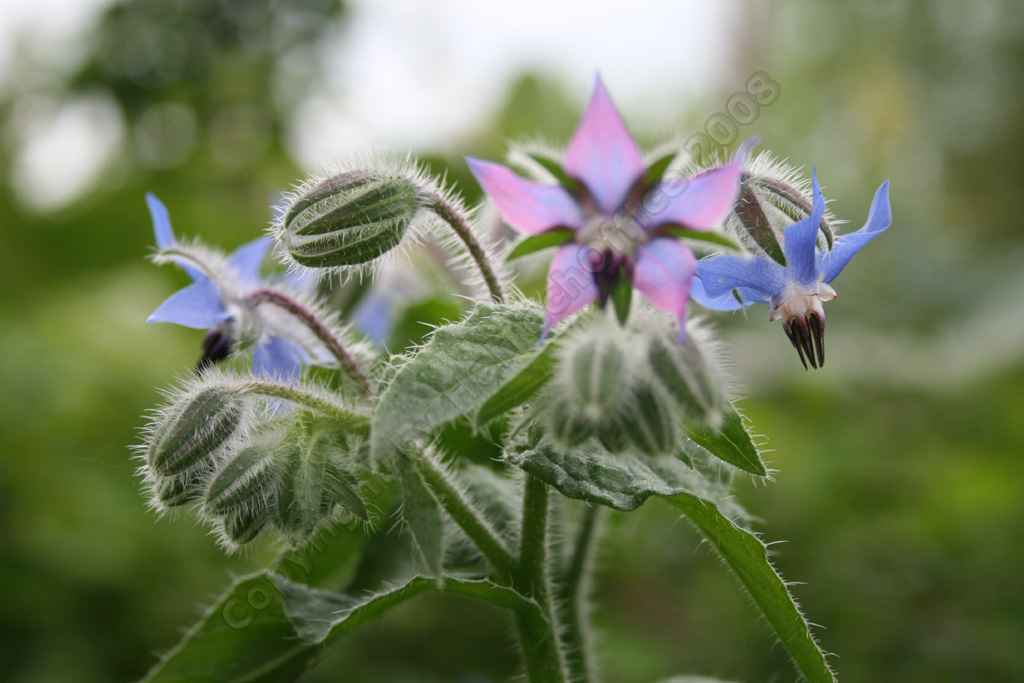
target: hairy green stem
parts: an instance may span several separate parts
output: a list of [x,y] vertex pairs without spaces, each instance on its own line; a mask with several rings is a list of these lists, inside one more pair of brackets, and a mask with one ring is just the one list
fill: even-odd
[[541,633],[520,619],[519,625],[525,662],[531,683],[563,682],[567,680],[564,655],[559,641],[549,581],[547,556],[548,552],[547,537],[549,522],[549,493],[547,484],[531,474],[526,474],[521,529],[519,569],[515,577],[515,583],[521,590],[534,598],[540,606],[545,620],[544,629]]
[[369,432],[370,419],[319,395],[315,395],[296,386],[263,380],[248,380],[239,383],[238,390],[285,400],[299,404],[320,412],[342,423],[357,433],[365,434]]
[[251,293],[246,297],[246,301],[254,305],[269,303],[285,310],[304,323],[335,357],[346,371],[369,393],[374,392],[374,385],[359,366],[354,357],[350,354],[341,341],[314,313],[297,301],[281,292],[271,289],[262,289]]
[[589,588],[589,577],[595,551],[603,509],[598,506],[588,506],[584,511],[574,542],[573,549],[558,587],[559,622],[562,628],[562,638],[566,648],[566,663],[572,681],[590,681],[593,668],[591,645],[585,622],[587,616],[584,602]]
[[465,245],[471,257],[477,265],[487,286],[493,301],[497,303],[505,303],[505,294],[501,283],[492,265],[490,257],[477,238],[470,224],[452,204],[439,194],[431,193],[427,207],[452,228],[455,233]]
[[447,513],[476,545],[484,556],[498,571],[500,576],[510,576],[515,571],[516,559],[501,537],[480,511],[470,502],[462,491],[452,480],[449,474],[434,457],[418,449],[407,449],[404,454],[414,459],[426,483],[434,492]]

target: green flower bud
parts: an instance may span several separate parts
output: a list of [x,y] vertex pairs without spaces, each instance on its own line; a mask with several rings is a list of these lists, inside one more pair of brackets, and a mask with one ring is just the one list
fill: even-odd
[[223,535],[223,541],[230,548],[237,548],[254,540],[265,527],[270,518],[266,506],[249,509],[242,509],[225,515],[220,521],[220,529]]
[[723,408],[728,406],[724,376],[719,366],[718,355],[708,333],[697,323],[691,322],[688,326],[687,341],[681,346],[667,334],[651,334],[648,339],[648,359],[653,375],[687,416],[705,424],[717,425],[721,418]]
[[568,402],[554,399],[544,406],[543,413],[545,420],[546,431],[550,434],[560,443],[567,446],[578,446],[593,434],[593,425]]
[[347,267],[369,263],[396,247],[402,240],[421,207],[422,199],[414,179],[409,175],[397,172],[391,173],[372,170],[353,170],[334,176],[300,192],[285,214],[278,230],[278,237],[292,258],[300,265],[318,268]]
[[642,385],[635,390],[635,399],[621,418],[624,433],[633,446],[645,454],[654,455],[669,453],[676,445],[677,431],[673,411],[665,394],[650,385]]
[[201,482],[195,478],[168,477],[159,479],[153,487],[152,491],[155,501],[154,506],[158,509],[167,509],[188,504],[196,500],[201,496],[202,490]]
[[215,453],[231,439],[239,429],[246,411],[246,401],[230,388],[219,386],[203,386],[193,393],[187,394],[162,415],[157,423],[149,443],[147,461],[151,470],[158,478],[179,476],[187,480],[194,474],[210,467]]
[[369,519],[369,514],[357,490],[359,483],[334,460],[343,453],[332,431],[332,424],[313,419],[300,421],[288,441],[288,452],[284,471],[277,487],[275,512],[277,523],[283,531],[302,539],[313,533],[321,522],[330,516],[339,505],[362,519]]
[[635,342],[634,337],[612,321],[602,320],[583,328],[564,342],[560,355],[560,364],[556,379],[557,393],[574,407],[576,412],[596,423],[620,408],[630,396],[630,391],[638,379],[629,354]]
[[204,507],[215,515],[224,515],[241,510],[261,506],[265,507],[270,493],[273,489],[280,474],[278,446],[259,443],[245,448],[226,464],[216,475],[207,488],[204,500]]

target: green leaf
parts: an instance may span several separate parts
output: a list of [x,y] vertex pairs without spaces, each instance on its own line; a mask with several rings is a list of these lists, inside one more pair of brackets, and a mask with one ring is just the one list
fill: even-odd
[[759,452],[743,422],[743,418],[735,410],[724,414],[722,425],[718,430],[708,425],[697,422],[684,422],[684,428],[689,438],[722,460],[740,469],[759,476],[767,476],[767,471],[760,457]]
[[291,622],[297,635],[310,643],[318,643],[326,638],[339,612],[350,609],[359,603],[357,599],[330,591],[310,587],[275,574],[268,575],[278,589],[284,612]]
[[525,154],[552,175],[558,183],[567,189],[571,192],[576,192],[579,188],[579,183],[565,172],[561,164],[560,160],[552,158],[539,151],[532,151]]
[[275,563],[273,572],[261,572],[238,578],[204,614],[175,647],[164,655],[143,680],[147,683],[161,683],[191,681],[221,681],[231,683],[293,681],[313,660],[320,648],[299,641],[297,632],[281,602],[279,588],[281,576],[309,585],[344,584],[355,569],[356,562],[367,541],[362,524],[350,524],[340,521],[326,527],[305,546],[283,553]]
[[625,326],[628,321],[633,290],[632,285],[623,268],[616,283],[613,287],[611,294],[611,299],[615,313],[620,325]]
[[444,551],[444,536],[443,515],[439,502],[427,485],[413,461],[407,458],[401,458],[398,467],[403,493],[402,516],[412,537],[417,556],[423,568],[434,576],[441,576]]
[[810,683],[834,683],[835,678],[826,661],[824,655],[811,634],[809,626],[783,581],[769,561],[765,545],[752,533],[736,525],[722,514],[713,503],[689,495],[679,495],[666,499],[669,503],[681,510],[700,531],[749,593],[788,652],[802,676]]
[[216,681],[224,683],[291,681],[307,668],[319,649],[296,638],[297,632],[283,608],[278,589],[269,573],[261,572],[238,579],[206,613],[177,646],[166,654],[143,679],[143,683],[180,683],[186,681]]
[[522,257],[550,247],[560,246],[572,240],[575,234],[568,228],[556,228],[540,234],[528,236],[517,242],[507,254],[506,261],[512,261]]
[[[448,576],[441,580],[434,578],[418,576],[408,580],[400,585],[387,589],[363,599],[349,608],[334,615],[329,630],[317,629],[317,635],[323,634],[322,641],[335,638],[379,616],[388,610],[409,599],[428,592],[448,593],[477,599],[527,614],[535,620],[543,621],[544,617],[536,603],[509,588],[494,584],[489,581]],[[316,605],[312,616],[315,621],[322,614]]]
[[466,320],[437,330],[428,343],[400,368],[382,395],[372,422],[371,453],[376,460],[394,455],[396,449],[413,438],[430,434],[436,428],[462,415],[475,412],[505,384],[533,361],[538,352],[535,346],[541,335],[544,315],[537,304],[500,305],[480,304]]
[[561,447],[548,437],[544,437],[535,446],[524,443],[515,444],[508,449],[507,460],[557,489],[567,497],[608,506],[623,511],[634,510],[652,495],[670,496],[682,493],[716,499],[728,496],[727,486],[686,465],[682,460],[672,455],[658,456],[647,456],[632,452],[612,453],[591,440],[575,447]]
[[682,239],[693,240],[706,243],[736,251],[743,251],[741,246],[725,235],[719,232],[713,230],[707,231],[697,231],[689,229],[679,225],[667,225],[669,226],[660,227],[659,231],[663,234]]
[[674,150],[660,156],[649,164],[645,173],[640,182],[642,187],[649,188],[653,186],[661,180],[669,166],[678,154],[678,150]]
[[476,413],[474,422],[478,430],[492,420],[521,405],[534,396],[540,388],[546,384],[553,374],[556,364],[555,354],[558,347],[556,343],[549,343],[534,353],[526,366],[498,388],[483,404]]

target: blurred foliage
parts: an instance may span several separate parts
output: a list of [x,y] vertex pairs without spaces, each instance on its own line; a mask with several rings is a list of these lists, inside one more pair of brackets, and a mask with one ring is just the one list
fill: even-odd
[[[766,69],[783,84],[783,94],[752,127],[765,146],[803,166],[816,165],[835,213],[859,227],[876,184],[891,177],[895,224],[836,284],[841,297],[829,306],[830,350],[825,370],[805,375],[780,330],[755,314],[720,318],[750,397],[742,406],[771,446],[777,481],[738,492],[771,542],[784,577],[807,584],[796,592],[846,681],[1024,681],[1024,498],[1020,494],[1024,445],[1024,238],[1016,211],[1024,161],[1024,16],[1011,0],[971,3],[913,1],[817,4],[795,0],[766,7],[752,1],[738,20],[736,79],[679,116],[692,125],[704,121],[753,70]],[[40,212],[16,192],[12,164],[1,165],[0,326],[0,679],[17,682],[130,680],[142,674],[228,579],[264,563],[274,549],[225,559],[203,530],[181,520],[156,519],[143,505],[128,448],[160,388],[197,358],[199,332],[140,323],[182,281],[179,273],[144,264],[152,239],[142,197],[151,190],[169,205],[177,231],[232,248],[265,227],[274,196],[301,176],[287,150],[293,108],[322,78],[321,45],[337,36],[347,14],[337,2],[157,0],[119,3],[106,10],[80,69],[43,94],[29,87],[31,73],[0,97],[5,160],[16,157],[20,124],[38,96],[68,99],[98,93],[116,104],[125,131],[119,152],[88,193],[56,211]],[[789,668],[737,588],[668,507],[649,504],[636,514],[612,517],[596,586],[601,653],[608,680],[632,683],[688,672],[744,681],[778,680]],[[516,669],[505,617],[464,601],[430,598],[412,603],[333,648],[307,680],[422,681],[501,681]],[[509,83],[507,101],[464,151],[496,159],[510,136],[565,141],[582,105],[567,98],[549,74],[537,73]],[[396,344],[421,340],[426,323],[458,315],[447,293],[422,302],[398,322]],[[426,161],[476,199],[465,165],[426,152]]]

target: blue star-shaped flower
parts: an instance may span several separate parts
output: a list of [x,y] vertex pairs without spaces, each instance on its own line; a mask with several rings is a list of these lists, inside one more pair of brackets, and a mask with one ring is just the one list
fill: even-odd
[[698,263],[691,293],[694,299],[706,307],[717,310],[732,310],[754,303],[768,303],[770,320],[783,319],[784,328],[806,368],[808,360],[815,369],[824,363],[824,329],[825,319],[822,303],[833,299],[836,294],[830,284],[859,250],[889,227],[891,220],[887,180],[876,192],[866,224],[858,231],[841,236],[835,242],[831,250],[821,251],[817,250],[817,235],[825,206],[816,177],[812,175],[813,189],[813,206],[811,215],[786,227],[783,244],[786,266],[764,257],[725,255],[702,259]]
[[258,309],[258,303],[249,296],[263,287],[260,268],[271,242],[270,238],[261,238],[242,246],[225,259],[214,254],[180,247],[173,232],[166,207],[153,195],[147,194],[147,201],[161,258],[174,262],[191,277],[194,282],[171,296],[149,316],[146,323],[167,322],[198,329],[208,329],[203,346],[204,353],[199,363],[199,369],[228,356],[237,346],[253,346],[253,371],[258,376],[288,380],[298,378],[308,354],[294,339],[296,333],[290,331],[286,320],[270,311]]
[[689,247],[671,232],[679,227],[700,233],[716,229],[731,211],[739,192],[742,163],[751,143],[744,145],[732,161],[689,178],[647,180],[648,167],[602,83],[597,78],[591,99],[567,148],[562,168],[574,187],[525,180],[503,165],[468,157],[469,168],[506,223],[523,234],[534,236],[550,233],[559,247],[550,266],[547,287],[547,314],[543,335],[561,320],[593,302],[605,304],[612,288],[623,279],[646,296],[652,305],[673,315],[680,321],[680,342],[685,336],[685,317],[696,259]]

